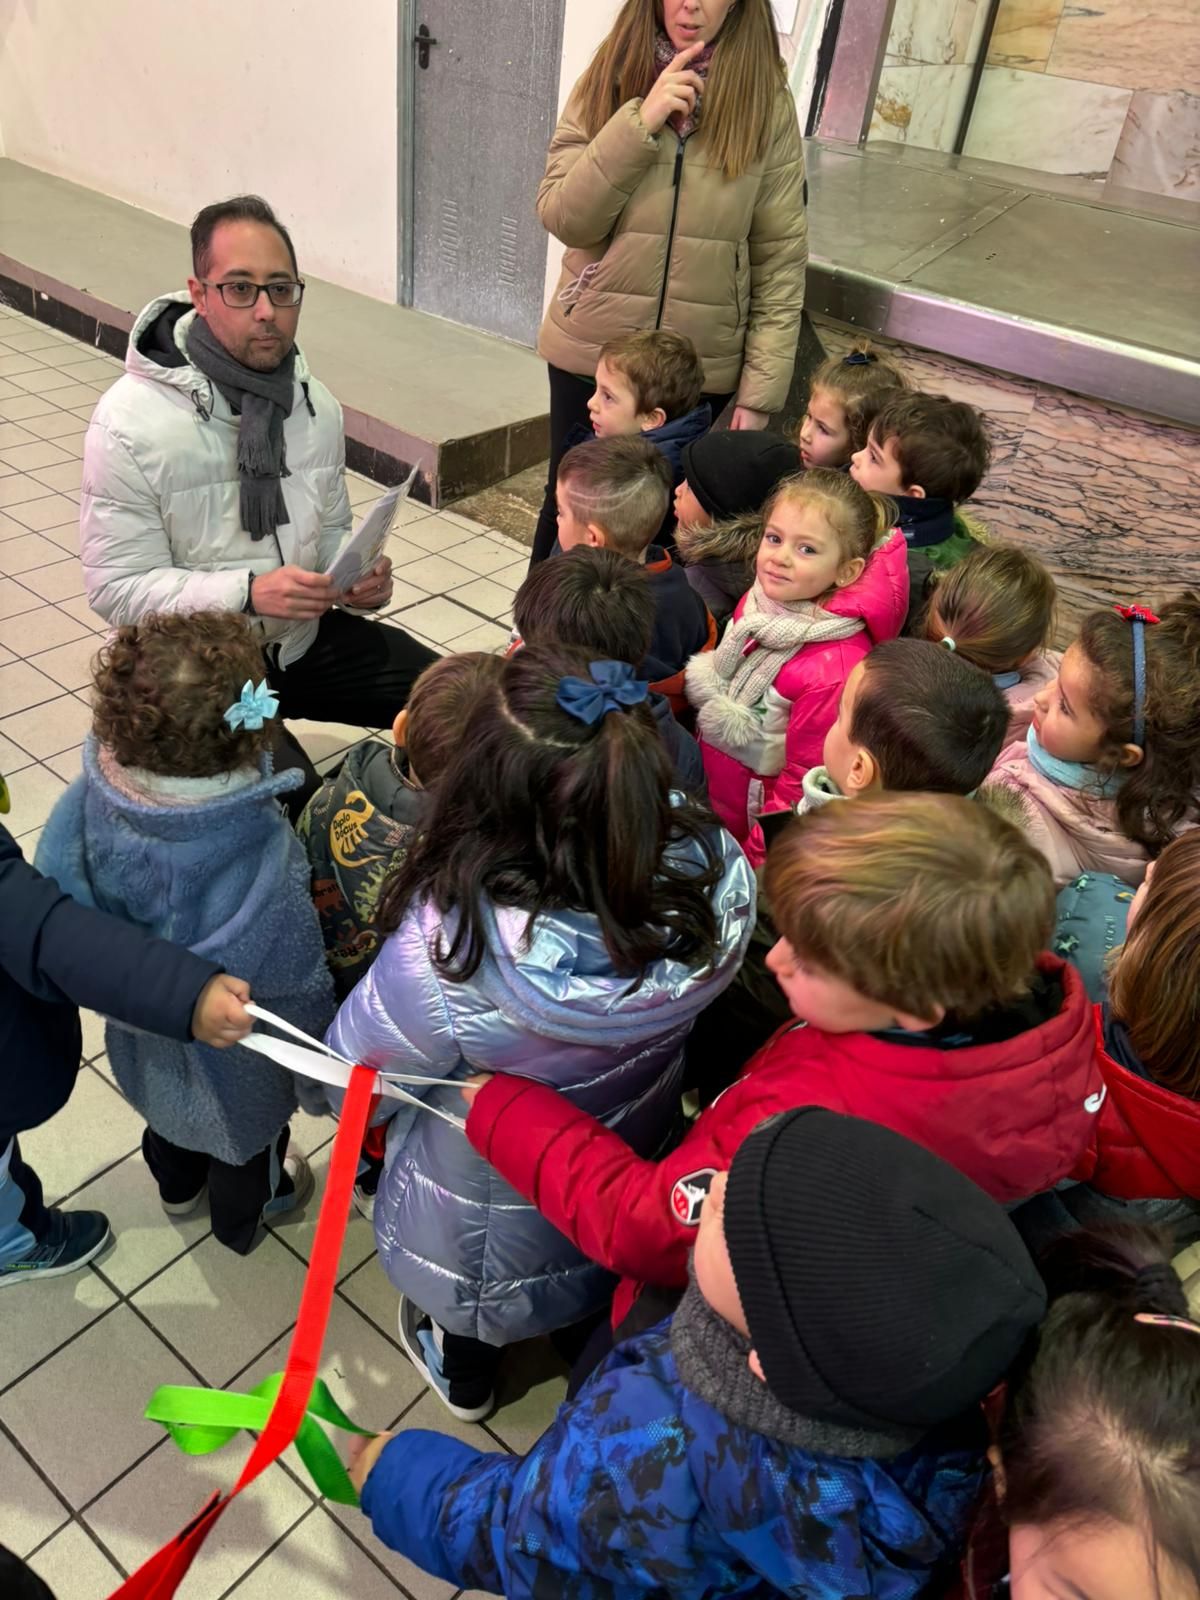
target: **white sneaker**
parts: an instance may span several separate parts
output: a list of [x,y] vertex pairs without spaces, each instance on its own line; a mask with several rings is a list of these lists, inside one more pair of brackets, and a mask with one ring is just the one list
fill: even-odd
[[315,1184],[311,1169],[304,1155],[296,1154],[286,1156],[283,1164],[285,1176],[291,1180],[291,1187],[283,1192],[279,1192],[263,1207],[262,1218],[264,1223],[272,1223],[287,1214],[301,1208],[312,1194]]
[[194,1196],[187,1200],[180,1202],[169,1202],[161,1199],[162,1210],[169,1216],[180,1218],[187,1217],[198,1210],[207,1194],[208,1186],[206,1181]]

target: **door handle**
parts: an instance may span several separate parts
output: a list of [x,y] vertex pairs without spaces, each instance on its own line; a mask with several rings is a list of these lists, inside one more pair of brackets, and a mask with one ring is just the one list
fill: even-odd
[[417,54],[417,66],[423,70],[428,69],[430,48],[439,42],[431,34],[427,25],[423,23],[418,27],[414,42]]

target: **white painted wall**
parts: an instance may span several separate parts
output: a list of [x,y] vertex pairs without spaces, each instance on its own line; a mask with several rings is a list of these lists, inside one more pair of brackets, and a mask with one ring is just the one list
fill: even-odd
[[0,0],[0,122],[4,155],[185,224],[202,205],[239,191],[263,192],[295,234],[302,271],[389,301],[397,292],[397,0],[256,0],[250,7],[152,0]]

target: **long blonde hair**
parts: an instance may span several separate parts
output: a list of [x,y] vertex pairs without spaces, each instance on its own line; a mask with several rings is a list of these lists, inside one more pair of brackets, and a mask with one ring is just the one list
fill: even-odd
[[[713,164],[730,179],[740,176],[766,151],[777,91],[786,80],[769,0],[739,0],[728,14],[715,45],[704,93],[700,131]],[[611,30],[576,87],[580,119],[589,138],[594,138],[622,104],[647,94],[655,81],[655,39],[662,26],[661,0],[626,0]]]

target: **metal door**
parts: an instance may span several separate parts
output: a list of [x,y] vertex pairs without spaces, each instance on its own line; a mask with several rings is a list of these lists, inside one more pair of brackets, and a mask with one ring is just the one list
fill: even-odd
[[533,207],[556,114],[564,0],[406,0],[402,8],[402,85],[412,85],[401,127],[410,131],[408,205],[402,204],[402,299],[422,310],[532,346],[541,317],[548,240]]

